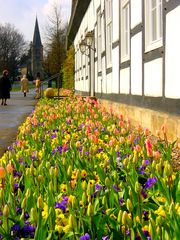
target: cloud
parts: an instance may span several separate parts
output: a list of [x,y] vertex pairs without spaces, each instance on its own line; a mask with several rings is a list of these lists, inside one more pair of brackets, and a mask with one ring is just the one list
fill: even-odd
[[0,24],[10,23],[11,24],[15,26],[15,28],[19,30],[19,32],[24,34],[26,40],[31,41],[33,37],[33,33],[34,29],[36,16],[38,17],[38,21],[41,35],[43,39],[43,37],[45,25],[46,24],[48,15],[51,13],[53,4],[57,2],[58,7],[60,3],[62,14],[63,23],[68,21],[70,17],[71,7],[71,0],[60,0],[62,1],[56,0],[0,0],[1,11],[0,16]]
[[63,22],[65,22],[69,21],[70,15],[71,4],[71,0],[62,0],[61,2],[57,0],[48,0],[48,2],[44,5],[43,10],[44,17],[45,16],[50,16],[53,12],[53,6],[56,6],[61,9],[61,11]]

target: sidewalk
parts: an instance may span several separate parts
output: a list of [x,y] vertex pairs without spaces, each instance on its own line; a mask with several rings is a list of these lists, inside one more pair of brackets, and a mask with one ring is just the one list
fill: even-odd
[[[38,101],[34,99],[35,94],[35,90],[31,89],[29,93],[28,92],[26,97],[24,97],[22,92],[18,91],[19,92],[11,92],[11,98],[7,100],[7,106],[4,106],[0,105],[0,158],[6,150],[8,146],[12,144],[15,140],[18,132],[18,127],[24,122],[26,118],[32,111],[34,109],[37,102]],[[1,105],[1,100],[0,103]]]

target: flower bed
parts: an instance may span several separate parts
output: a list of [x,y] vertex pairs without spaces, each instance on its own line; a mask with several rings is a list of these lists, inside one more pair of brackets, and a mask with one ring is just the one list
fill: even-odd
[[[73,91],[68,89],[60,88],[59,91],[59,96],[61,96],[61,97],[63,96],[66,97],[64,96],[69,97],[73,95]],[[54,96],[58,96],[58,89],[56,88],[54,88]]]
[[19,239],[23,238],[34,239],[78,239],[83,240],[90,239],[94,240],[107,239],[179,239],[180,229],[180,189],[179,172],[173,172],[171,164],[171,155],[173,144],[167,144],[165,129],[162,129],[166,142],[159,141],[153,145],[149,137],[149,131],[138,126],[136,130],[131,127],[131,123],[121,115],[115,116],[112,111],[106,112],[96,100],[77,97],[61,100],[44,99],[40,100],[34,112],[30,115],[19,129],[17,140],[9,149],[0,160],[0,239]]

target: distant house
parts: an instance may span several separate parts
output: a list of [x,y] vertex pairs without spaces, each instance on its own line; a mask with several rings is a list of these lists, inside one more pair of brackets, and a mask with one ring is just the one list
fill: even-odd
[[[143,126],[149,128],[153,133],[165,123],[167,126],[169,139],[177,139],[180,143],[180,63],[179,59],[180,53],[180,27],[177,26],[180,21],[180,1],[178,0],[104,0],[77,0],[73,1],[72,12],[67,35],[67,46],[73,44],[75,48],[75,92],[82,95],[96,96],[106,107],[113,106],[115,110],[124,114],[132,119],[134,124],[139,123]],[[88,47],[87,36],[90,33],[93,37],[92,47]],[[85,52],[83,55],[80,49]]]

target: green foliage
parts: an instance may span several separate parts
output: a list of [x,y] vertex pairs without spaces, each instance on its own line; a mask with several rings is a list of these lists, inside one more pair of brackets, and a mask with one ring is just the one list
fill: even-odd
[[62,68],[63,80],[63,88],[70,89],[72,89],[74,86],[74,49],[72,45],[67,52],[67,55]]
[[[78,240],[89,235],[91,239],[127,240],[142,239],[165,240],[169,239],[178,240],[180,232],[180,172],[173,172],[170,160],[165,156],[171,156],[172,147],[163,141],[160,149],[158,143],[143,145],[150,139],[145,135],[143,130],[137,132],[128,126],[126,121],[118,122],[118,117],[105,111],[99,103],[89,98],[84,102],[80,96],[69,97],[57,100],[53,99],[42,98],[33,113],[20,128],[16,141],[0,160],[0,233],[4,239],[16,239],[28,235],[29,239],[37,240],[42,239],[50,240],[63,239]],[[159,155],[147,156],[147,147],[157,150],[157,145],[160,150]],[[30,226],[32,238],[27,231],[27,221]]]

